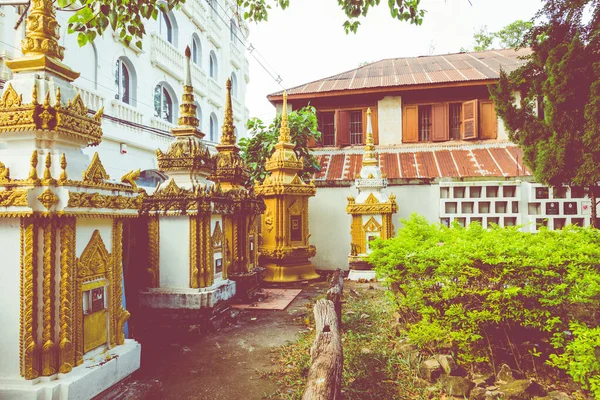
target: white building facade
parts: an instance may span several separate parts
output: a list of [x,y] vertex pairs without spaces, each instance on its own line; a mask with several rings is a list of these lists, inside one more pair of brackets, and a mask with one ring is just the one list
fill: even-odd
[[[181,8],[167,13],[160,13],[156,21],[152,19],[144,22],[147,34],[142,41],[142,51],[132,43],[128,46],[109,29],[91,44],[79,47],[76,34],[67,34],[67,22],[72,13],[68,11],[57,11],[57,19],[60,25],[60,44],[65,46],[65,64],[82,74],[74,83],[87,107],[94,112],[104,107],[103,127],[103,142],[98,147],[83,150],[90,155],[98,152],[109,174],[116,178],[133,169],[150,170],[158,168],[155,153],[158,148],[165,150],[173,139],[169,129],[176,127],[184,79],[185,49],[189,45],[192,52],[192,76],[200,128],[209,146],[218,143],[224,111],[225,97],[225,82],[230,77],[232,81],[232,105],[237,138],[245,136],[245,123],[248,117],[248,110],[245,106],[246,87],[249,81],[248,63],[242,41],[247,33],[247,27],[235,17],[235,0],[188,0]],[[21,16],[15,6],[0,7],[0,83],[10,79],[10,71],[3,62],[22,56],[20,43],[25,31],[24,21],[16,31],[14,25]]]

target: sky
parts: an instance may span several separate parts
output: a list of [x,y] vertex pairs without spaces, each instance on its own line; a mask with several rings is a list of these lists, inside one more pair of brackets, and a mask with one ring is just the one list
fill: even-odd
[[[382,0],[380,6],[371,9],[367,17],[362,19],[357,34],[346,34],[342,25],[345,20],[345,15],[335,0],[290,0],[290,7],[283,11],[275,7],[270,10],[267,22],[249,23],[250,33],[248,40],[256,50],[257,55],[273,74],[281,77],[283,87],[288,88],[357,68],[361,63],[376,61],[387,58],[454,53],[460,51],[460,47],[473,48],[473,34],[482,26],[487,26],[488,32],[495,32],[517,19],[530,20],[541,6],[541,0],[465,0],[421,0],[421,6],[427,11],[422,26],[415,26],[393,19],[390,15],[386,0]],[[250,80],[246,93],[246,105],[250,111],[250,117],[257,117],[269,122],[275,114],[275,109],[265,97],[269,94],[281,90],[281,86],[265,71],[254,57],[247,53],[250,66]]]

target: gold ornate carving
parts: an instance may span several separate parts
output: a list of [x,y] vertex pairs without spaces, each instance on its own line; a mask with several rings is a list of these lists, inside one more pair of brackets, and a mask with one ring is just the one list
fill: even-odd
[[100,160],[98,153],[96,152],[93,157],[91,162],[87,169],[83,173],[83,182],[91,184],[101,184],[105,181],[110,179],[110,178]]
[[90,240],[86,246],[77,262],[78,270],[78,274],[80,278],[105,274],[111,261],[110,254],[106,248],[99,231],[97,229],[93,232]]
[[199,275],[198,262],[198,231],[197,216],[193,215],[189,217],[190,230],[189,231],[189,250],[190,272],[190,288],[198,288],[198,279]]
[[26,189],[10,189],[12,190],[0,191],[0,207],[21,206],[28,206],[27,196],[29,191]]
[[225,145],[236,145],[235,128],[233,122],[233,114],[231,97],[231,93],[232,83],[229,77],[226,82],[226,87],[227,91],[226,98],[225,113],[224,120],[222,128],[222,134],[220,140],[220,144]]
[[133,189],[137,189],[137,185],[135,181],[139,178],[141,171],[141,169],[139,169],[135,171],[131,171],[127,173],[123,176],[121,178],[121,182],[127,184],[129,184]]
[[3,163],[0,162],[0,184],[3,184],[10,183],[11,179],[10,178],[10,169],[6,167]]
[[207,147],[195,138],[179,137],[170,144],[166,154],[159,149],[156,151],[159,169],[162,171],[169,171],[188,170],[192,172],[198,172],[205,171],[209,172],[213,170],[215,166],[215,157],[211,155]]
[[38,352],[35,334],[37,327],[37,286],[36,282],[38,243],[37,227],[33,220],[28,219],[21,222],[21,231],[24,232],[24,246],[21,250],[22,270],[21,301],[22,305],[21,324],[22,347],[21,360],[21,375],[28,380],[34,379],[39,376],[38,367]]
[[4,92],[0,101],[0,108],[14,108],[22,106],[22,95],[18,94],[13,87],[11,83],[9,83]]
[[55,262],[56,256],[55,227],[55,223],[54,219],[49,219],[46,223],[43,240],[44,244],[43,253],[43,307],[42,356],[41,364],[43,376],[50,376],[57,372],[57,365],[55,342],[55,289]]
[[212,246],[215,252],[216,251],[221,251],[223,246],[223,242],[224,238],[222,228],[221,230],[221,225],[219,221],[217,221],[212,235]]
[[154,288],[159,286],[160,281],[159,270],[159,240],[160,236],[159,231],[159,218],[156,216],[150,216],[148,219],[148,267],[146,271],[148,276],[148,287]]
[[67,206],[75,208],[102,208],[123,210],[124,209],[132,209],[137,210],[141,209],[144,196],[142,195],[136,196],[106,195],[98,193],[74,192],[69,192],[69,198]]
[[75,364],[74,356],[72,319],[74,298],[74,287],[75,247],[75,219],[69,218],[62,221],[60,232],[60,245],[61,249],[60,262],[61,266],[60,277],[60,308],[59,365],[59,372],[64,373],[70,372]]
[[366,232],[381,232],[382,230],[382,225],[378,223],[374,217],[371,217],[364,226],[365,233]]
[[45,208],[49,210],[51,207],[59,201],[59,199],[54,193],[51,189],[47,188],[39,197],[38,195],[38,200],[43,204]]
[[365,200],[364,204],[371,205],[378,204],[380,203],[378,199],[377,199],[373,193],[370,193],[366,200]]
[[297,199],[292,205],[289,209],[290,216],[291,215],[302,215],[303,207],[302,209],[301,200],[299,199]]
[[123,223],[120,219],[113,221],[113,258],[114,262],[113,275],[111,278],[111,307],[112,305],[111,316],[112,322],[111,330],[113,341],[116,345],[120,345],[124,344],[124,324],[130,318],[130,313],[122,307],[122,275],[123,271],[122,266]]

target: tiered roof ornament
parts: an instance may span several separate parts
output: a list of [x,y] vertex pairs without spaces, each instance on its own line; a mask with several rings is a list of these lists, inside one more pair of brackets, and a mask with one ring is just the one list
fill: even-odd
[[194,98],[190,64],[191,52],[189,46],[185,50],[186,61],[185,66],[185,76],[184,87],[178,120],[178,126],[170,130],[176,139],[169,146],[168,150],[164,153],[158,148],[157,155],[159,169],[164,172],[189,171],[196,173],[206,178],[214,168],[215,163],[215,159],[210,153],[208,148],[202,140],[205,136],[199,128],[199,121],[197,117],[197,108]]
[[224,120],[220,142],[216,147],[218,153],[216,157],[216,170],[210,179],[217,183],[225,190],[245,188],[245,186],[248,182],[249,178],[249,171],[245,163],[239,154],[240,150],[236,143],[235,128],[233,121],[233,115],[231,95],[231,90],[232,86],[231,79],[228,79],[226,83],[227,90]]

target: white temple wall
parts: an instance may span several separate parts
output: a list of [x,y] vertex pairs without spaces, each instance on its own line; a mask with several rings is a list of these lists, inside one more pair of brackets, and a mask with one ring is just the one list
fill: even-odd
[[160,288],[189,288],[189,230],[189,218],[178,216],[165,216],[160,218],[159,226],[160,248],[159,252],[160,278]]
[[19,284],[20,280],[20,222],[18,218],[0,219],[0,251],[2,259],[0,263],[0,272],[2,276],[0,282],[0,378],[16,379],[20,378],[19,363],[19,338],[20,316],[19,312],[20,296]]
[[108,252],[112,254],[112,229],[113,223],[112,219],[104,218],[78,218],[76,224],[76,256],[80,257],[83,251],[88,244],[95,230],[99,230],[100,235],[105,246]]

